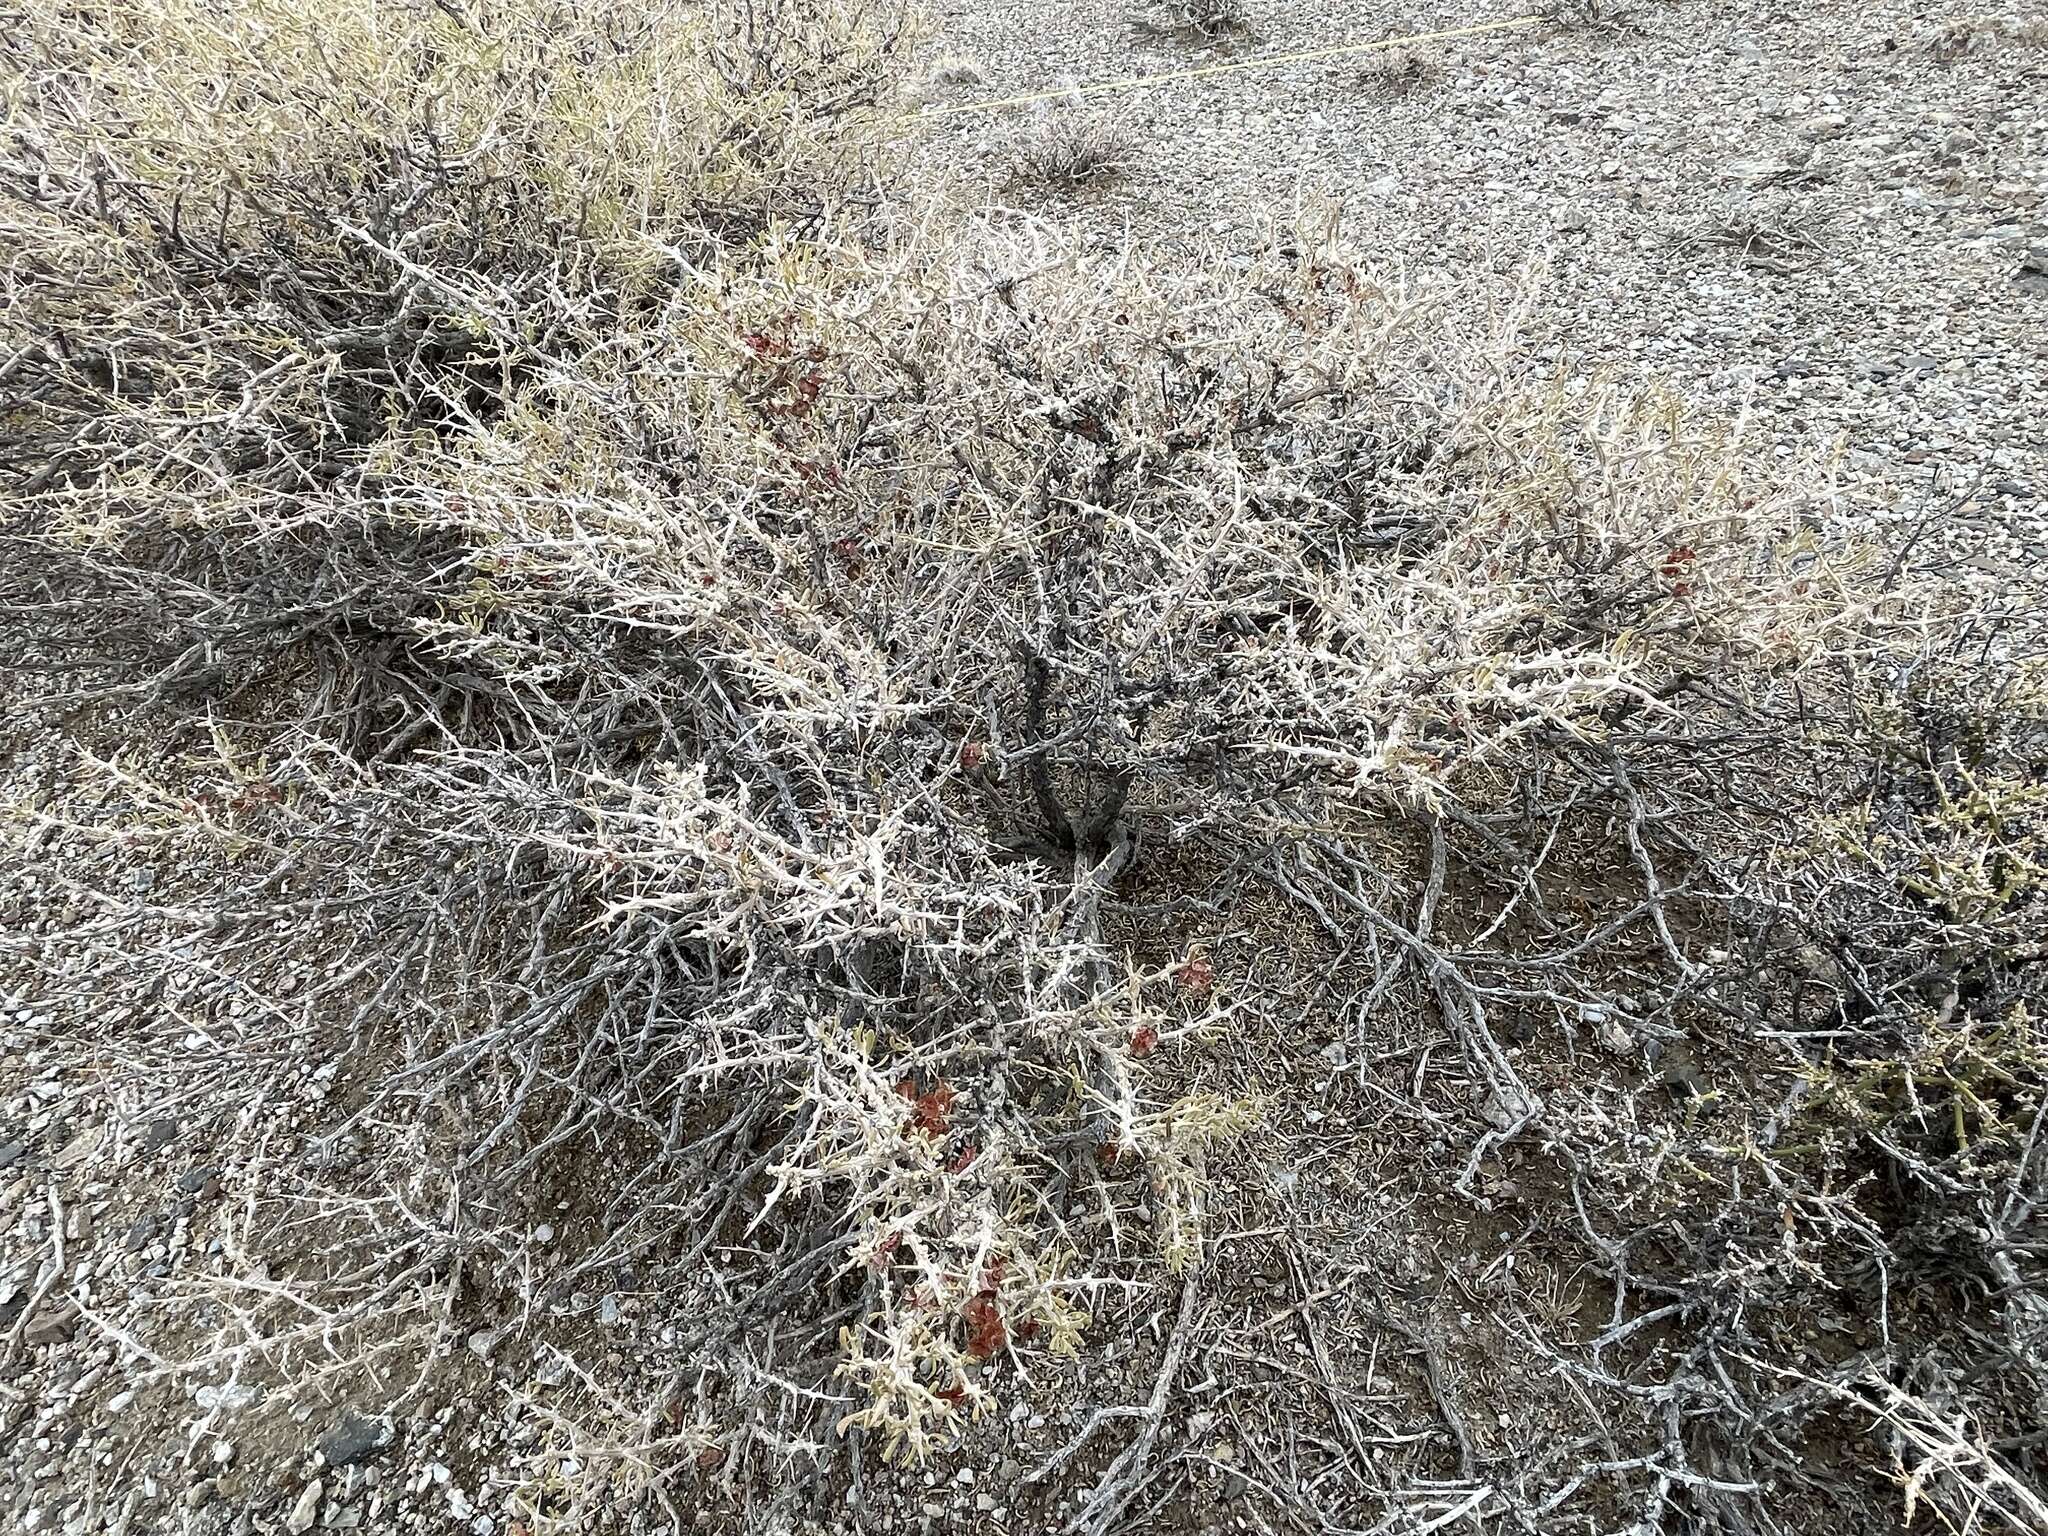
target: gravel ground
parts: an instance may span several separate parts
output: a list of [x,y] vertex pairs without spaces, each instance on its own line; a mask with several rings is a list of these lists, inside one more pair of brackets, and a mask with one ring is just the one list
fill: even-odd
[[[946,117],[917,149],[921,175],[973,203],[992,200],[1165,244],[1241,245],[1318,199],[1340,204],[1352,233],[1420,273],[1502,280],[1534,263],[1547,275],[1526,335],[1536,354],[1669,378],[1682,393],[1728,411],[1750,409],[1786,453],[1840,438],[1849,475],[1885,489],[1896,518],[1940,508],[1942,532],[1957,558],[1992,565],[2048,544],[2048,22],[1917,3],[1775,5],[1688,0],[1613,6],[1518,31],[1311,63],[1275,65],[1093,97],[1084,108],[1128,140],[1128,173],[1083,197],[1030,185],[1016,175],[1017,150],[1077,109],[1057,105]],[[1460,4],[1422,12],[1374,1],[1334,8],[1245,0],[1246,28],[1212,39],[1177,34],[1125,0],[948,0],[929,99],[946,105],[1467,24],[1519,13]]]

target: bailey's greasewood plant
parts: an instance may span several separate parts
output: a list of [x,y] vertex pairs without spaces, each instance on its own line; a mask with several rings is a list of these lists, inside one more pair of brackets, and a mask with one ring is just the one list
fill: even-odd
[[[109,786],[107,824],[59,829],[157,849],[177,877],[151,900],[100,900],[65,940],[90,968],[97,1019],[157,1087],[224,1125],[246,1124],[307,1052],[348,1080],[299,1179],[253,1214],[238,1251],[255,1258],[319,1210],[333,1270],[238,1300],[236,1343],[285,1383],[377,1358],[376,1325],[438,1328],[426,1287],[544,1299],[530,1266],[534,1184],[602,1148],[594,1237],[544,1294],[629,1263],[705,1300],[677,1354],[679,1416],[633,1462],[852,1454],[930,1456],[984,1415],[1010,1373],[1087,1350],[1104,1311],[1202,1263],[1221,1157],[1265,1118],[1301,1113],[1285,1060],[1264,1095],[1204,1083],[1208,1048],[1314,1011],[1362,1046],[1390,1008],[1431,1019],[1471,1090],[1469,1134],[1442,1172],[1453,1200],[1510,1144],[1538,1145],[1569,1168],[1580,1232],[1625,1307],[1699,1319],[1698,1411],[1668,1434],[1663,1396],[1614,1394],[1648,1451],[1526,1489],[1529,1510],[1605,1480],[1658,1519],[1736,1507],[1752,1479],[1694,1463],[1779,1454],[1734,1432],[1785,1379],[1738,1319],[1785,1276],[1694,1238],[1784,1221],[1787,1250],[1884,1252],[1884,1236],[1834,1198],[1831,1167],[1884,1147],[1928,1170],[1956,1149],[1885,1140],[1911,1096],[1851,1055],[1935,1061],[1959,1145],[2000,1072],[1997,1155],[1974,1164],[2011,1296],[2036,1294],[2039,1253],[2013,1236],[2039,1200],[2040,1059],[2023,1027],[1902,1056],[1897,1031],[1942,1034],[2030,999],[2039,890],[2038,675],[1985,644],[1971,608],[1844,531],[1825,462],[1782,467],[1659,391],[1522,361],[1513,301],[1405,278],[1311,219],[1244,262],[1159,269],[1133,249],[1090,254],[1025,215],[946,221],[861,200],[904,33],[876,7],[808,0],[733,12],[659,3],[623,19],[548,5],[152,4],[32,9],[7,44],[5,549],[16,639],[54,681],[40,708],[185,742],[171,761],[121,749],[74,763]],[[1518,1046],[1594,1018],[1674,1041],[1707,1017],[1796,1079],[1829,1128],[1795,1155],[1764,1138],[1664,1196],[1547,1108]],[[1252,987],[1209,958],[1248,921],[1254,891],[1313,936]],[[1086,1510],[1105,1527],[1144,1483],[1148,1455],[1126,1456]],[[210,1010],[206,1049],[168,1050],[185,1025],[147,998]],[[785,1393],[775,1426],[731,1432],[758,1391]],[[1631,1250],[1642,1209],[1669,1240]],[[1925,1012],[1932,977],[1963,999]]]

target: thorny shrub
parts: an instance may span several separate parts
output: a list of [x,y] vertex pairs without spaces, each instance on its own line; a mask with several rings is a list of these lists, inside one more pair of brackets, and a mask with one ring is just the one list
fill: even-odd
[[1141,22],[1145,29],[1163,31],[1185,38],[1212,42],[1228,35],[1249,31],[1250,23],[1243,0],[1162,0],[1152,9],[1159,19],[1155,22],[1148,15]]
[[1136,149],[1135,135],[1126,122],[1110,110],[1086,106],[1080,99],[1038,105],[1028,125],[1017,133],[1011,151],[1012,180],[1055,190],[1073,192],[1114,182],[1128,171]]
[[2048,47],[2048,22],[2036,17],[1979,13],[1942,21],[1916,39],[1936,59],[1947,64],[1972,56],[2017,54]]
[[[1478,1108],[1455,1189],[1518,1140],[1566,1160],[1586,1248],[1613,1277],[1615,1320],[1580,1376],[1659,1427],[1642,1455],[1552,1477],[1522,1508],[1552,1511],[1590,1480],[1635,1490],[1647,1531],[1674,1509],[1737,1529],[1783,1443],[1734,1427],[1793,1422],[1805,1402],[1749,1317],[1796,1289],[1913,1264],[1906,1229],[1959,1233],[2016,1327],[2038,1306],[2040,1165],[2041,682],[1976,615],[1837,529],[1825,465],[1780,470],[1664,395],[1518,361],[1517,316],[1378,270],[1329,229],[1301,229],[1245,265],[1153,272],[1127,252],[1095,263],[1023,219],[956,235],[830,211],[898,48],[889,18],[830,1],[733,14],[660,4],[622,21],[546,6],[161,4],[34,10],[10,40],[4,475],[10,636],[52,679],[43,717],[172,733],[174,756],[78,751],[70,770],[104,788],[102,821],[35,821],[37,839],[119,839],[181,875],[148,900],[79,888],[60,985],[154,1079],[229,1125],[281,1095],[278,1041],[327,1058],[345,1082],[274,1222],[379,1253],[321,1292],[321,1348],[421,1275],[520,1294],[532,1186],[596,1146],[600,1240],[554,1286],[652,1255],[693,1296],[715,1247],[719,1286],[677,1348],[683,1416],[648,1445],[699,1463],[765,1382],[789,1395],[768,1451],[822,1457],[839,1436],[923,1457],[989,1408],[1000,1372],[1085,1348],[1093,1309],[1150,1264],[1199,1273],[1219,1151],[1275,1106],[1200,1089],[1189,1066],[1218,1031],[1282,1025],[1300,1002],[1239,989],[1203,949],[1232,919],[1198,895],[1141,896],[1150,866],[1256,883],[1375,958],[1370,988],[1334,996],[1320,951],[1292,957],[1299,993],[1361,1032],[1397,1003],[1438,1017]],[[1711,1020],[1792,1084],[1782,1116],[1680,1177],[1651,1180],[1548,1112],[1500,1035],[1601,1016],[1662,1042]],[[1682,1368],[1661,1386],[1602,1374],[1647,1318],[1698,1324]],[[243,1321],[287,1381],[313,1350],[285,1286]],[[2036,1383],[2039,1358],[2013,1342],[1991,1363],[1952,1361],[1945,1402],[1991,1376]],[[1828,1392],[1927,1389],[1897,1353]],[[1891,1182],[1889,1227],[1856,1204],[1876,1181]]]

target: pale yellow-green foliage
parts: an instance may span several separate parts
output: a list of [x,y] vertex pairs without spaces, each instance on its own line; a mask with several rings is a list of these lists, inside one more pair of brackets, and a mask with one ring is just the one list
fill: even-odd
[[347,238],[318,220],[369,222],[431,186],[459,188],[459,203],[439,211],[453,227],[415,232],[422,240],[463,242],[474,266],[575,254],[574,236],[588,259],[642,265],[657,259],[694,220],[760,205],[769,195],[832,184],[861,143],[833,113],[855,103],[898,39],[885,14],[857,3],[816,6],[766,44],[736,38],[714,7],[663,0],[621,11],[536,0],[438,5],[390,0],[154,0],[81,9],[31,0],[11,51],[28,64],[7,87],[6,122],[61,174],[74,171],[178,192],[195,239],[281,216],[307,237]]
[[[1919,687],[1920,703],[1945,699],[1959,715],[1949,729],[1954,738],[1940,755],[1908,766],[1921,791],[1911,806],[1867,800],[1821,822],[1809,844],[1782,851],[1787,863],[1834,860],[1861,879],[1880,878],[1910,893],[1944,921],[1966,926],[1989,948],[2003,954],[2035,949],[2040,944],[2038,903],[2048,884],[2048,791],[2031,762],[1993,742],[2004,719],[2029,719],[2048,704],[2048,669],[2037,660],[2016,663],[2005,686],[1995,698],[1964,692],[1956,679],[1931,668]],[[1914,701],[1911,695],[1872,706],[1872,728],[1909,739]]]
[[1995,1166],[2000,1158],[2009,1159],[2024,1140],[2048,1087],[2048,1042],[2024,1004],[2014,1005],[2001,1020],[1955,1023],[1936,1019],[1914,1044],[1890,1057],[1862,1057],[1828,1064],[1813,1071],[1814,1101],[1806,1116],[1809,1126],[1840,1133],[1876,1127],[1887,1132],[1934,1135],[1965,1164]]

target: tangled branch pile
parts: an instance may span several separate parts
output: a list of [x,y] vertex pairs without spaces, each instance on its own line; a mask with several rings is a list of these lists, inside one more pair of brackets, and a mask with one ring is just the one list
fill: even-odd
[[[1507,1162],[1551,1181],[1542,1239],[1601,1313],[1532,1334],[1578,1427],[1547,1442],[1494,1449],[1439,1395],[1445,1436],[1364,1456],[1335,1370],[1329,1435],[1275,1461],[1260,1494],[1325,1530],[1461,1507],[1473,1518],[1741,1531],[1802,1528],[1789,1509],[1890,1507],[1894,1467],[1921,1503],[2031,1528],[2041,1394],[2043,679],[1979,601],[1935,591],[1841,532],[1819,469],[1780,470],[1656,393],[1538,373],[1514,354],[1515,314],[1381,272],[1324,230],[1194,273],[1084,256],[1023,217],[957,229],[852,198],[903,34],[854,2],[791,0],[734,17],[661,2],[616,19],[547,4],[154,3],[32,11],[7,48],[4,549],[9,648],[31,666],[49,796],[20,810],[11,847],[56,917],[11,924],[8,953],[140,1119],[173,1104],[262,1168],[214,1270],[164,1294],[236,1297],[217,1339],[159,1364],[393,1402],[392,1368],[469,1316],[544,1314],[618,1272],[678,1301],[670,1380],[612,1486],[518,1495],[536,1527],[684,1478],[934,1455],[1066,1355],[1083,1371],[1177,1272],[1198,1294],[1220,1235],[1278,1212],[1316,1286],[1389,1317],[1390,1282],[1348,1271],[1260,1160],[1317,1140],[1308,1083],[1399,1111],[1348,1136],[1396,1154],[1447,1223],[1489,1207]],[[1115,1529],[1205,1465],[1157,1444],[1171,1368],[1135,1440],[1080,1502],[1079,1525]],[[1835,1313],[1883,1320],[1869,1346],[1818,1361],[1797,1332]],[[1810,1467],[1800,1437],[1828,1425],[1892,1449],[1857,1466]],[[1582,1064],[1603,1051],[1658,1068],[1677,1107],[1617,1089]],[[572,1194],[580,1235],[541,1256],[533,1233]],[[147,879],[66,875],[101,848]]]

